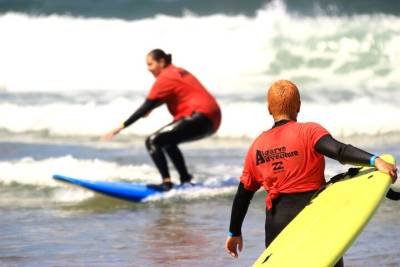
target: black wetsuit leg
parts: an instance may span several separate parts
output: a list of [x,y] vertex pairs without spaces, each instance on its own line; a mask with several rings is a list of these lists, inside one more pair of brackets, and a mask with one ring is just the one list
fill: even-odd
[[[308,191],[310,192],[297,193],[285,194],[281,193],[279,197],[273,201],[273,207],[271,211],[267,210],[266,212],[265,231],[265,246],[268,247],[272,242],[279,234],[303,209],[309,203],[313,196],[316,191]],[[343,258],[341,258],[334,267],[344,267]]]
[[183,155],[181,151],[178,147],[177,145],[170,145],[165,147],[165,151],[171,160],[178,172],[179,173],[181,182],[190,182],[190,181],[192,177],[188,172]]
[[177,146],[179,144],[185,142],[197,140],[212,134],[214,130],[212,121],[207,117],[200,113],[193,113],[191,117],[185,117],[177,121],[171,123],[163,127],[146,139],[146,147],[162,177],[165,178],[170,177],[166,158],[163,152],[166,152],[176,168],[180,176],[181,182],[190,181],[191,177],[187,170],[183,155]]
[[269,245],[279,234],[310,201],[315,192],[316,191],[311,191],[307,192],[299,193],[285,194],[281,193],[278,198],[273,200],[273,207],[271,211],[267,209],[266,213],[265,228],[265,246],[268,247]]
[[344,262],[343,257],[333,266],[336,267],[344,267]]

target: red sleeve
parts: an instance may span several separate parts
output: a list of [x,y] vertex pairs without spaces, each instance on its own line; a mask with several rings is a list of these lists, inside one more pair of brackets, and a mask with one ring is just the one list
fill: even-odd
[[315,145],[319,140],[322,137],[330,134],[327,130],[317,123],[308,123],[308,135],[311,140],[311,143],[312,147],[315,147]]
[[163,100],[168,97],[172,93],[173,89],[173,87],[171,83],[168,79],[162,78],[157,78],[152,87],[148,95],[147,94],[147,99],[152,100]]
[[253,192],[257,191],[260,187],[261,186],[257,181],[255,174],[255,167],[253,155],[253,146],[251,146],[247,153],[244,164],[244,166],[240,180],[246,190],[253,191]]

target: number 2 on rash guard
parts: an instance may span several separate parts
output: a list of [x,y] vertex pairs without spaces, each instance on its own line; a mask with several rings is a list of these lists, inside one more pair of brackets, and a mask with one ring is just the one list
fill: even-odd
[[266,200],[267,208],[272,209],[272,200],[278,197],[280,193],[306,192],[319,189],[325,182],[324,175],[324,167],[325,163],[324,156],[314,149],[315,143],[322,137],[330,133],[317,123],[300,123],[292,121],[282,125],[271,129],[262,133],[252,144],[246,156],[243,172],[240,179],[246,189],[250,191],[257,191],[262,185],[268,193]]
[[199,81],[189,72],[171,64],[163,70],[157,78],[150,91],[146,99],[155,100],[159,100],[166,103],[169,111],[174,117],[174,121],[186,116],[191,116],[195,111],[203,114],[212,120],[214,131],[218,129],[221,119],[221,111],[215,99]]

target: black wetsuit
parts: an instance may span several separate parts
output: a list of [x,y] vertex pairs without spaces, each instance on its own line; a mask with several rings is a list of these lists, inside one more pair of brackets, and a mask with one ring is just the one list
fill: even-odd
[[[150,155],[163,179],[170,177],[169,171],[166,158],[164,152],[167,154],[176,168],[180,176],[181,183],[190,182],[191,176],[187,170],[184,158],[180,150],[177,145],[184,142],[197,140],[212,134],[214,132],[213,123],[211,119],[201,113],[195,112],[189,117],[184,117],[161,128],[146,139],[146,147]],[[124,123],[124,127],[127,127],[133,123],[138,119],[144,116],[153,109],[163,104],[163,102],[156,100],[151,100],[147,99]]]
[[[265,231],[265,246],[267,247],[276,237],[302,209],[308,204],[315,192],[314,190],[307,192],[286,194],[281,192],[279,197],[273,200],[273,206],[272,210],[266,210]],[[370,166],[370,159],[373,155],[350,145],[346,145],[336,140],[330,135],[325,135],[315,144],[314,148],[321,154],[344,163],[363,165]],[[253,197],[255,192],[251,191],[245,189],[243,184],[240,182],[238,189],[233,202],[230,225],[229,231],[234,236],[240,236],[243,221],[248,209],[250,202]],[[290,120],[283,120],[275,123],[273,127],[278,127],[287,123]],[[335,266],[343,266],[343,258]]]

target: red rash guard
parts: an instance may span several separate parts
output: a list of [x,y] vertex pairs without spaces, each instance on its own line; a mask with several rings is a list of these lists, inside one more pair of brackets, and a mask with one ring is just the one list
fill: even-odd
[[163,70],[157,77],[156,80],[149,93],[146,99],[153,100],[159,100],[166,103],[169,111],[173,116],[175,121],[187,116],[191,116],[195,111],[203,114],[212,120],[214,131],[218,130],[221,120],[221,111],[215,99],[199,81],[189,72],[171,64]]
[[264,132],[258,136],[251,146],[246,156],[243,172],[240,180],[248,191],[257,191],[262,185],[268,193],[266,200],[267,207],[270,211],[272,207],[272,200],[278,197],[280,193],[293,193],[304,192],[318,189],[325,183],[324,174],[325,161],[323,155],[318,153],[314,148],[317,141],[322,137],[330,133],[317,123],[300,123],[292,121],[283,125],[276,127]]

